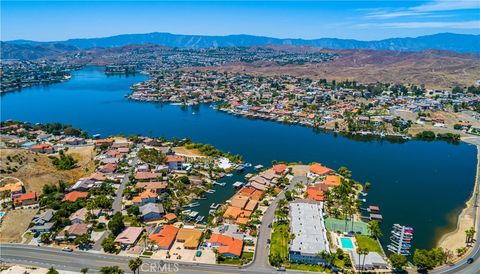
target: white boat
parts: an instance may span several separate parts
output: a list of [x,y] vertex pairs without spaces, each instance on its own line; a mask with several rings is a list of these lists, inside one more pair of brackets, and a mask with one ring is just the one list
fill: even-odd
[[215,209],[215,210],[219,208],[220,204],[212,203],[210,207],[210,209]]
[[234,175],[231,173],[229,173],[224,176],[231,177]]
[[220,182],[222,183],[216,182],[214,182],[215,185],[224,186],[226,185],[226,182]]
[[250,163],[246,163],[245,162],[244,167],[252,167],[252,164]]
[[211,193],[209,194],[215,193],[215,190],[211,189],[204,191],[207,193]]
[[260,169],[264,167],[263,165],[257,165],[253,168],[258,169]]
[[197,216],[195,220],[195,222],[200,223],[198,222],[204,221],[202,220],[206,217],[199,215],[201,216]]
[[244,183],[238,181],[234,183],[233,186],[233,187],[238,188],[240,188],[243,184]]

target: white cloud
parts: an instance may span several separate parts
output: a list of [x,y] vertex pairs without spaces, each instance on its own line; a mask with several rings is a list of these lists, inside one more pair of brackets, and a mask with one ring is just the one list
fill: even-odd
[[371,10],[370,13],[365,16],[366,18],[377,19],[389,19],[403,17],[417,17],[421,16],[422,17],[432,15],[432,13],[439,12],[476,9],[480,10],[480,0],[435,0],[428,3],[417,6],[401,9],[379,9]]
[[472,21],[445,22],[403,22],[381,23],[374,23],[358,24],[357,27],[364,28],[376,27],[385,28],[402,28],[406,29],[427,28],[464,29],[480,29],[480,20],[474,20]]

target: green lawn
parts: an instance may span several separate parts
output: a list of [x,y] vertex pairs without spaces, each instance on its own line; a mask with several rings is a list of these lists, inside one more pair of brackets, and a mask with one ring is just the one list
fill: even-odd
[[355,234],[355,236],[357,243],[358,247],[362,248],[366,248],[371,252],[377,252],[381,254],[383,254],[382,249],[379,244],[378,241],[368,236]]
[[270,253],[272,256],[276,254],[284,261],[288,261],[288,246],[290,233],[288,224],[274,224],[273,227],[273,231],[271,236]]
[[327,273],[331,273],[331,270],[321,265],[311,265],[303,264],[291,263],[287,268],[289,269],[302,271],[306,271]]
[[241,258],[224,258],[223,260],[219,260],[218,263],[222,264],[237,265],[241,265],[245,264],[249,262],[253,259],[253,252],[243,252]]

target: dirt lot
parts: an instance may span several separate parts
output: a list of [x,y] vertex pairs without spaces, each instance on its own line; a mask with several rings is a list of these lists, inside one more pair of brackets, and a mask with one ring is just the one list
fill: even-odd
[[181,155],[188,157],[206,157],[197,149],[188,149],[184,147],[174,147],[173,150],[174,150],[176,154]]
[[0,227],[0,242],[7,242],[11,243],[15,242],[17,243],[22,241],[21,237],[28,227],[33,217],[35,216],[38,209],[17,209],[8,211],[4,218]]
[[[90,172],[93,172],[95,167],[92,158],[94,155],[93,146],[84,146],[80,147],[70,148],[66,154],[71,155],[78,161],[77,168],[71,170],[63,171],[56,170],[47,155],[40,154],[24,149],[4,149],[0,150],[0,159],[2,171],[8,167],[16,169],[16,171],[8,174],[2,174],[2,177],[8,176],[17,178],[23,181],[27,191],[35,191],[40,192],[43,186],[48,183],[56,183],[61,180],[71,183],[73,183],[81,177]],[[10,157],[11,161],[8,161],[7,157]]]

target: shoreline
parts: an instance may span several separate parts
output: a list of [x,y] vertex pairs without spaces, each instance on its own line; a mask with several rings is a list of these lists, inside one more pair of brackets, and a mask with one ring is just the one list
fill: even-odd
[[[476,226],[473,222],[475,217],[478,213],[474,206],[474,200],[479,190],[480,182],[480,139],[476,138],[476,143],[474,139],[473,141],[468,140],[476,137],[466,138],[462,138],[462,141],[469,144],[475,145],[477,149],[477,167],[475,181],[473,191],[471,197],[465,202],[465,206],[460,213],[456,222],[456,226],[454,230],[444,234],[439,239],[436,244],[437,247],[441,247],[445,250],[450,250],[456,254],[457,248],[466,247],[465,238],[465,231],[473,226],[477,230]],[[469,253],[470,249],[462,256],[462,257]]]

